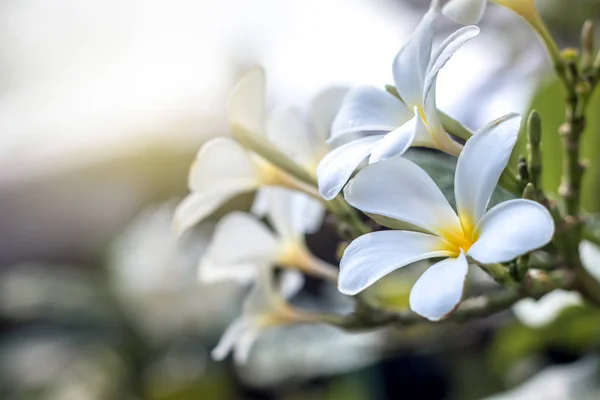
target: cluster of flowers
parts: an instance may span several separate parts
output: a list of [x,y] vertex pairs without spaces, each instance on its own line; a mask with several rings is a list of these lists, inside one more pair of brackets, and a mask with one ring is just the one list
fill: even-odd
[[[189,175],[190,194],[177,208],[174,227],[182,232],[204,219],[228,200],[242,193],[257,192],[251,213],[233,212],[221,219],[208,249],[199,266],[200,279],[205,282],[231,279],[254,284],[245,303],[244,314],[230,326],[213,352],[215,359],[223,359],[233,348],[236,361],[245,362],[253,342],[264,329],[270,326],[312,321],[310,314],[290,306],[286,300],[302,287],[304,273],[336,282],[341,293],[355,295],[392,271],[420,260],[443,257],[423,274],[413,287],[410,296],[410,309],[430,320],[440,320],[452,312],[461,302],[469,261],[484,265],[509,261],[547,244],[554,236],[554,223],[548,211],[539,203],[524,199],[509,200],[487,210],[492,193],[509,160],[520,127],[520,117],[515,114],[506,115],[483,127],[462,145],[444,130],[436,106],[436,80],[439,71],[460,47],[479,33],[477,26],[461,27],[433,49],[434,22],[442,13],[439,2],[434,0],[413,34],[394,58],[392,68],[395,87],[387,90],[364,86],[352,89],[334,88],[317,95],[305,117],[295,109],[265,110],[265,75],[260,67],[249,71],[237,85],[231,98],[228,113],[234,138],[216,138],[206,143],[199,152]],[[325,209],[341,202],[372,216],[380,216],[401,222],[411,230],[385,230],[363,234],[350,243],[344,251],[339,270],[311,254],[304,241],[304,235],[316,231],[322,225]],[[411,145],[435,149],[459,157],[455,174],[456,213],[430,177],[417,165],[401,156]],[[443,12],[458,22],[477,22],[484,10],[485,0],[450,0]],[[275,267],[281,268],[281,274],[273,273]]]

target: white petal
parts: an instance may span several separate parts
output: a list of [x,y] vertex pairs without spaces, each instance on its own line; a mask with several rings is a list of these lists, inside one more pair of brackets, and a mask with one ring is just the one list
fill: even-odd
[[442,13],[453,20],[464,25],[475,24],[479,22],[483,16],[486,6],[487,0],[450,0],[442,9]]
[[431,93],[431,89],[435,82],[438,74],[441,69],[458,49],[469,40],[473,38],[479,34],[479,28],[475,26],[469,26],[458,29],[450,35],[441,43],[432,56],[428,66],[425,79],[423,95],[425,104],[427,102],[427,98]]
[[187,230],[207,217],[227,201],[237,195],[253,190],[254,186],[241,181],[232,182],[228,185],[221,185],[213,188],[213,190],[207,191],[201,194],[196,193],[192,193],[185,197],[175,210],[173,224],[173,228],[177,234],[181,235]]
[[344,99],[340,109],[334,120],[331,131],[331,137],[330,141],[338,138],[346,134],[360,132],[386,131],[391,131],[400,126],[410,119],[413,115],[411,109],[406,107],[402,102],[392,95],[378,88],[367,86],[360,86],[351,90]]
[[384,136],[380,135],[375,135],[366,137],[350,142],[339,147],[330,152],[322,159],[317,168],[317,175],[320,195],[326,200],[330,200],[337,196],[358,166],[362,162],[368,157],[374,144]]
[[600,248],[596,245],[588,241],[583,240],[579,246],[581,261],[584,267],[596,280],[600,281]]
[[416,28],[415,31],[398,53],[395,58],[393,64],[393,75],[396,88],[404,101],[411,109],[415,106],[419,106],[423,104],[423,98],[422,96],[426,70],[430,60],[432,44],[434,32],[433,24],[437,14],[435,11],[430,10],[425,15]]
[[[454,140],[447,134],[442,125],[438,115],[438,111],[436,103],[436,87],[434,82],[429,91],[429,94],[424,105],[424,114],[427,120],[427,124],[424,130],[421,128],[417,133],[418,135],[415,139],[415,146],[422,142],[420,145],[440,150],[452,155],[457,156],[461,153],[463,146]],[[424,121],[421,125],[424,125]],[[418,132],[424,132],[421,134]]]
[[476,225],[485,212],[490,199],[499,179],[509,160],[511,152],[516,142],[521,119],[519,115],[512,113],[490,123],[474,134],[466,143],[458,159],[455,176],[455,194],[458,212],[462,222]]
[[411,291],[409,300],[411,309],[418,314],[432,321],[437,321],[443,318],[452,312],[458,305],[462,298],[465,280],[468,270],[468,263],[462,250],[458,258],[449,258],[439,262],[430,267],[416,282]]
[[303,287],[305,282],[305,278],[303,274],[296,270],[287,269],[281,272],[279,290],[281,297],[288,299],[292,297],[298,293]]
[[316,156],[315,152],[316,140],[300,116],[297,110],[286,108],[277,108],[270,113],[267,122],[267,136],[270,141],[287,155],[299,164],[304,165],[308,162],[312,161]]
[[460,222],[456,214],[440,190],[424,170],[414,163],[401,157],[395,157],[367,166],[357,174],[346,187],[344,194],[347,201],[354,207],[364,212],[382,215],[412,224],[431,232],[442,235],[442,231],[450,229],[460,229]]
[[259,188],[256,192],[250,211],[251,213],[260,217],[264,217],[268,211],[269,203],[269,191],[277,187],[264,186]]
[[256,342],[263,330],[261,326],[254,325],[249,329],[243,332],[243,333],[239,339],[235,344],[234,353],[234,363],[238,365],[243,365],[247,363],[249,359],[251,349]]
[[257,280],[246,297],[243,302],[243,314],[249,318],[277,312],[279,306],[284,299],[276,289],[273,281],[274,275],[273,267],[268,265],[263,265],[258,270]]
[[374,145],[369,159],[369,163],[374,163],[397,155],[401,155],[412,145],[420,118],[418,115],[414,115],[413,118],[398,128],[388,133],[379,141]]
[[564,309],[575,306],[582,305],[583,301],[581,296],[578,292],[568,291],[557,289],[545,295],[538,300],[529,298],[521,300],[514,305],[512,309],[519,321],[528,326],[536,328],[547,325],[556,319]]
[[219,137],[206,142],[199,151],[191,167],[188,179],[188,183],[189,189],[193,192],[201,193],[216,190],[219,186],[245,185],[250,187],[258,184],[260,176],[257,168],[249,152],[244,149],[237,141],[229,138]]
[[254,67],[245,74],[238,82],[230,98],[228,108],[228,114],[230,125],[239,125],[251,131],[256,134],[263,134],[265,126],[266,83],[264,69],[260,67]]
[[466,254],[477,261],[484,264],[503,262],[509,261],[521,255],[546,245],[552,238],[554,234],[554,223],[550,214],[545,207],[536,202],[524,199],[517,199],[504,202],[494,207],[484,215],[476,227],[475,234],[479,237]]
[[320,141],[325,142],[329,139],[331,132],[333,122],[341,107],[343,101],[350,90],[346,87],[331,87],[320,92],[313,100],[310,107],[310,114],[316,136]]
[[236,319],[230,324],[222,335],[216,347],[212,350],[211,355],[212,358],[217,361],[221,361],[226,358],[245,331],[248,327],[248,320],[242,317]]
[[399,231],[379,231],[364,235],[354,240],[346,249],[340,263],[340,269],[338,285],[338,291],[348,295],[355,295],[386,275],[395,270],[417,261],[430,258],[448,256],[449,252],[442,249],[447,242],[439,237],[419,232]]
[[216,226],[213,238],[206,252],[205,257],[214,264],[223,266],[250,263],[267,263],[272,262],[276,257],[279,244],[273,234],[261,221],[251,214],[240,212],[232,212],[223,217]]
[[269,220],[278,234],[284,238],[291,240],[297,240],[303,237],[305,233],[319,228],[324,216],[324,209],[323,205],[306,195],[281,188],[269,188],[268,195],[268,212]]
[[251,263],[228,265],[224,265],[216,264],[204,256],[199,262],[198,271],[198,278],[200,282],[209,284],[227,281],[234,281],[243,284],[251,283],[257,279],[259,265],[255,263]]

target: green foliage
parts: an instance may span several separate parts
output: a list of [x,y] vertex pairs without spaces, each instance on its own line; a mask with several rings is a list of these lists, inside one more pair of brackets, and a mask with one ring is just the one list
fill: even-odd
[[[564,92],[559,81],[555,78],[541,84],[532,98],[530,109],[537,109],[542,121],[542,161],[543,165],[542,180],[542,186],[547,193],[558,193],[562,168],[562,145],[558,130],[560,126],[564,121]],[[587,112],[587,126],[582,138],[581,153],[588,166],[583,179],[582,192],[582,205],[585,210],[592,212],[600,212],[600,159],[598,153],[600,149],[600,93],[597,91],[590,101]],[[516,163],[518,156],[526,154],[526,133],[522,131],[512,156],[512,162]]]

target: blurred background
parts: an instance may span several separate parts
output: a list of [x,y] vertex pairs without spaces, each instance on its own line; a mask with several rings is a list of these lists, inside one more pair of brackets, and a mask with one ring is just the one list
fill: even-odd
[[[428,0],[177,0],[169,2],[154,0],[3,0],[0,9],[0,399],[413,399],[569,399],[600,398],[600,360],[595,354],[600,342],[600,312],[576,304],[549,321],[531,325],[509,312],[461,325],[347,334],[325,326],[298,327],[268,334],[259,341],[247,366],[237,367],[230,361],[215,363],[208,356],[227,324],[239,314],[243,293],[235,284],[201,285],[196,281],[196,264],[211,235],[210,221],[179,241],[170,228],[174,204],[186,194],[187,172],[197,150],[209,138],[229,134],[225,114],[226,99],[235,81],[250,67],[259,63],[267,69],[269,104],[303,104],[328,85],[391,84],[391,61],[428,7]],[[556,130],[562,119],[560,87],[554,82],[543,50],[525,23],[504,9],[491,4],[481,25],[482,34],[462,48],[439,74],[437,106],[473,129],[508,112],[538,108],[543,119],[546,166],[544,183],[551,192],[556,190],[560,165]],[[600,19],[600,0],[538,1],[541,13],[562,46],[578,46],[580,26],[586,18]],[[591,157],[600,146],[600,97],[594,97],[589,130],[583,149],[592,163],[585,184],[584,202],[589,212],[600,212],[600,157]],[[307,238],[315,253],[333,262],[335,247],[326,230]],[[348,301],[327,285],[309,281],[308,291],[343,309]],[[405,305],[407,287],[401,275],[395,284],[381,285],[378,295]],[[458,26],[441,19],[438,39]],[[298,303],[314,301],[314,296],[299,296]]]

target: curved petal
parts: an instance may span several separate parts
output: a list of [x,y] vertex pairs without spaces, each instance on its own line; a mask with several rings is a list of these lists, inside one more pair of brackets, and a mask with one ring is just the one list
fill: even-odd
[[191,167],[188,179],[188,186],[191,191],[199,193],[217,190],[222,186],[229,186],[237,184],[241,186],[254,187],[258,184],[260,177],[260,172],[253,160],[250,153],[243,148],[238,142],[232,139],[223,137],[219,137],[210,140],[203,145],[199,151]]
[[458,213],[466,229],[472,229],[483,215],[499,179],[509,160],[510,155],[517,139],[521,119],[519,115],[512,113],[490,123],[474,134],[466,143],[458,159],[455,176],[455,194]]
[[391,131],[400,126],[413,117],[413,112],[395,97],[387,92],[371,86],[359,86],[349,91],[341,105],[340,109],[333,122],[331,130],[331,141],[349,133],[381,131]]
[[448,245],[444,240],[436,236],[424,233],[404,231],[378,231],[361,236],[354,240],[346,249],[340,263],[338,290],[342,293],[349,295],[354,295],[365,289],[384,276],[399,268],[420,260],[436,257],[448,256],[450,253],[443,248]]
[[547,209],[537,202],[523,199],[516,199],[504,202],[494,207],[487,213],[483,217],[476,226],[475,233],[477,239],[467,253],[471,257],[477,261],[484,264],[496,263],[509,261],[521,255],[546,245],[553,238],[555,228],[553,220]]
[[441,235],[449,229],[460,229],[460,222],[456,214],[440,190],[426,172],[413,162],[401,157],[395,157],[367,166],[356,175],[345,188],[344,194],[347,201],[354,207],[364,212],[381,215],[403,221],[437,234]]
[[316,138],[322,142],[326,142],[331,135],[333,121],[338,113],[346,96],[350,92],[348,87],[330,87],[318,93],[312,101],[310,107],[310,115],[315,133]]
[[320,227],[324,213],[324,209],[322,205],[315,200],[304,194],[287,190],[283,188],[269,188],[268,195],[268,212],[269,220],[278,234],[284,238],[294,240],[300,238],[311,230],[317,229]]
[[443,14],[453,20],[463,25],[476,24],[481,20],[485,11],[487,0],[450,0],[442,9]]
[[420,118],[418,115],[414,115],[413,118],[398,128],[388,133],[372,147],[369,163],[374,163],[394,156],[403,154],[413,143]]
[[[267,136],[270,141],[295,161],[300,164],[304,165],[317,157],[317,154],[313,154],[317,149],[316,139],[312,137],[313,133],[308,128],[296,110],[281,107],[274,110],[269,114],[267,121]],[[319,145],[323,146],[324,142]]]
[[250,327],[250,328],[243,332],[239,339],[235,344],[233,356],[234,358],[234,363],[238,365],[243,365],[247,363],[249,359],[251,349],[256,342],[262,332],[263,332],[264,328],[260,326],[255,324]]
[[430,267],[416,282],[411,291],[409,299],[411,309],[416,313],[432,321],[437,321],[449,315],[459,304],[462,298],[465,280],[468,270],[468,264],[464,254],[461,250],[461,254],[456,258],[449,258],[439,262]]
[[322,197],[327,200],[330,200],[337,196],[343,188],[348,180],[356,169],[369,155],[374,144],[384,136],[380,135],[375,135],[366,137],[350,142],[339,147],[330,152],[322,159],[317,168],[317,175],[319,190]]
[[185,231],[201,221],[215,211],[228,200],[240,194],[254,190],[256,186],[242,180],[227,183],[223,182],[220,186],[215,187],[211,190],[204,191],[203,193],[191,193],[182,200],[175,209],[173,223],[173,229],[178,235],[182,235]]
[[435,10],[429,10],[420,22],[412,35],[394,58],[392,71],[396,88],[403,100],[411,109],[415,106],[419,106],[423,104],[423,88],[426,71],[430,59],[434,32],[433,26],[437,13]]
[[275,258],[278,250],[278,243],[272,232],[258,219],[250,214],[242,212],[232,212],[223,217],[216,226],[212,240],[205,255],[206,259],[217,265],[230,265],[250,263],[255,263],[260,264],[272,262]]
[[475,26],[466,26],[468,27],[463,27],[454,32],[445,39],[434,52],[428,65],[424,84],[423,95],[424,99],[423,104],[427,103],[427,99],[431,92],[431,88],[435,83],[438,74],[441,69],[458,49],[469,40],[473,38],[479,34],[479,28]]
[[425,127],[425,131],[420,135],[416,137],[415,141],[424,143],[423,146],[440,150],[452,155],[457,156],[461,153],[463,146],[449,136],[444,129],[439,118],[436,102],[436,91],[435,80],[430,89],[424,105],[424,113],[427,123]]
[[256,134],[263,134],[265,126],[266,82],[264,69],[258,66],[249,70],[237,83],[230,97],[228,108],[228,114],[230,125],[239,125],[251,131]]
[[212,350],[211,355],[212,358],[217,361],[221,361],[226,358],[245,331],[248,329],[248,319],[241,317],[236,319],[230,324],[222,335],[216,347]]

